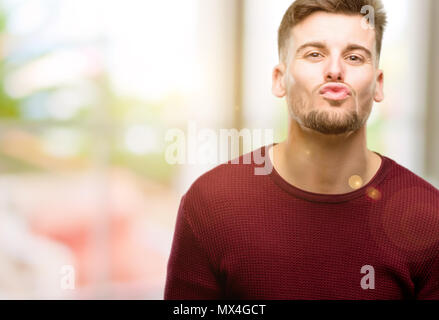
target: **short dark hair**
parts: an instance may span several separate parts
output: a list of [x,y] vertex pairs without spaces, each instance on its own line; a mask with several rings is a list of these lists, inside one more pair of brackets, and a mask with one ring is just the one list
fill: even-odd
[[383,36],[387,22],[387,16],[381,0],[296,0],[287,10],[282,20],[278,33],[278,48],[280,57],[284,56],[283,51],[286,47],[291,34],[291,29],[312,14],[319,11],[330,13],[338,13],[350,15],[362,15],[361,11],[364,6],[370,6],[375,9],[374,24],[376,35],[376,46],[378,58],[380,56]]

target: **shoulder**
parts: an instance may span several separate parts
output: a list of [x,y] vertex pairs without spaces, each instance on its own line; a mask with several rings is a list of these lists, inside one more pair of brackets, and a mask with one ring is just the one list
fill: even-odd
[[382,198],[384,207],[382,213],[382,225],[391,239],[397,242],[400,246],[410,250],[416,250],[430,248],[439,246],[439,190],[429,182],[393,160],[389,159],[391,167],[383,185],[383,193]]
[[404,190],[410,194],[413,194],[413,196],[418,196],[427,195],[431,197],[431,200],[439,201],[439,189],[438,189],[425,179],[421,177],[402,165],[390,158],[386,157],[386,159],[389,163],[391,169],[389,173],[386,178],[387,182],[389,182],[391,187],[395,190]]
[[[262,190],[269,179],[266,174],[260,174],[259,170],[264,168],[265,162],[265,151],[260,152],[263,147],[252,151],[225,163],[223,163],[204,173],[193,182],[185,194],[185,200],[188,206],[197,206],[207,208],[222,206],[226,204],[230,205],[234,202],[249,198],[245,195],[256,193],[258,189]],[[262,161],[256,157],[263,157]]]

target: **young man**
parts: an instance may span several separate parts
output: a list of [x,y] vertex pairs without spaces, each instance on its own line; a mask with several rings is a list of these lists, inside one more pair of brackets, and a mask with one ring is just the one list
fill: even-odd
[[[287,10],[279,30],[279,44],[280,62],[273,71],[273,93],[278,97],[286,97],[289,111],[289,131],[287,140],[269,148],[266,160],[272,162],[272,170],[265,175],[254,175],[254,164],[223,164],[201,176],[184,195],[179,210],[171,255],[169,259],[165,299],[439,299],[439,190],[391,159],[366,149],[366,123],[374,101],[383,101],[383,71],[378,69],[382,38],[386,23],[386,17],[380,0],[298,0]],[[365,12],[374,14],[365,24]]]

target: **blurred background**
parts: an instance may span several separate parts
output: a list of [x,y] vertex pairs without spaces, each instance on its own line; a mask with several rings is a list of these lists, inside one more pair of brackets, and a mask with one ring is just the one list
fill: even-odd
[[[181,197],[195,179],[217,164],[167,164],[164,155],[168,144],[165,140],[166,131],[176,127],[187,133],[189,121],[199,128],[274,129],[274,141],[279,142],[286,137],[287,117],[285,102],[271,95],[271,72],[277,61],[277,29],[290,0],[4,0],[0,4],[0,299],[162,299],[177,210]],[[386,100],[375,106],[368,123],[368,147],[397,161],[439,188],[439,93],[439,23],[439,0],[383,0],[390,21],[384,39],[381,66],[384,70]]]

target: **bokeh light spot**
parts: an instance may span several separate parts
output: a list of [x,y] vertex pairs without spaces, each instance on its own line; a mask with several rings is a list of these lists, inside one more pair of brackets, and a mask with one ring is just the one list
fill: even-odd
[[349,185],[353,190],[358,189],[362,187],[363,183],[363,181],[361,177],[357,175],[354,175],[349,178]]

